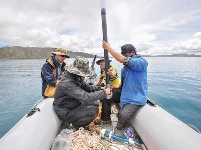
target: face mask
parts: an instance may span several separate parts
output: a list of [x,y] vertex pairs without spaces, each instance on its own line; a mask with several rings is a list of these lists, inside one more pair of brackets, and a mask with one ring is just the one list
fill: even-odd
[[76,76],[77,80],[81,83],[83,83],[85,78],[85,77],[80,76]]
[[80,77],[80,82],[83,83],[85,78],[86,77]]

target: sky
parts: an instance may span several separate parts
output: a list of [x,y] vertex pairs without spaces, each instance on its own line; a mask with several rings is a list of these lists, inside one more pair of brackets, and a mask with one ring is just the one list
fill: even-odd
[[[83,52],[100,55],[103,55],[102,42],[103,35],[102,32],[102,26],[100,0],[17,0],[0,0],[0,47],[8,46],[39,47],[62,47],[75,52]],[[111,47],[120,52],[122,44],[133,44],[136,48],[137,52],[142,55],[157,55],[164,54],[168,55],[175,54],[192,54],[201,55],[201,0],[118,0],[105,0],[106,6],[107,30],[108,42],[110,43]]]

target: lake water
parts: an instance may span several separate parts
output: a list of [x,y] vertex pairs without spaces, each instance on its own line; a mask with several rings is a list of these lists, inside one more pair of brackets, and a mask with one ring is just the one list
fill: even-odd
[[[201,62],[201,58],[197,57],[148,57],[144,58],[148,61],[148,85],[149,83],[148,92],[148,97],[166,110],[170,113],[178,118],[184,122],[184,123],[194,125],[201,131]],[[36,102],[42,98],[41,93],[41,86],[40,69],[46,59],[33,59],[31,60],[0,60],[0,138],[14,126],[32,107]],[[111,64],[117,67],[119,73],[122,65],[113,59],[112,60]],[[95,65],[97,75],[99,75],[99,66]],[[70,63],[75,59],[71,58],[65,60]],[[91,63],[93,59],[89,59]]]

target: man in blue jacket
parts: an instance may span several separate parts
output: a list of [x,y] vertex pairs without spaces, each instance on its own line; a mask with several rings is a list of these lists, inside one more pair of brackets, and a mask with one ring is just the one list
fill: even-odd
[[116,51],[112,48],[110,46],[107,42],[103,41],[102,45],[103,49],[107,50],[115,59],[121,63],[123,63],[124,66],[121,71],[121,88],[113,92],[113,98],[107,101],[108,105],[111,105],[112,102],[118,103],[119,101],[121,107],[118,113],[118,118],[117,129],[120,130],[124,128],[126,124],[130,124],[130,121],[132,117],[138,109],[142,106],[146,104],[147,98],[147,90],[148,86],[147,81],[147,70],[148,62],[143,58],[142,58],[137,55],[135,47],[131,44],[126,44],[121,47],[121,53],[120,53]]
[[41,70],[42,86],[42,96],[45,98],[49,97],[53,97],[54,96],[55,88],[58,84],[60,80],[60,78],[63,73],[66,69],[66,63],[64,62],[65,58],[69,58],[71,56],[67,55],[67,50],[66,50],[63,48],[57,48],[55,52],[52,52],[53,56],[50,56],[46,61],[43,66]]

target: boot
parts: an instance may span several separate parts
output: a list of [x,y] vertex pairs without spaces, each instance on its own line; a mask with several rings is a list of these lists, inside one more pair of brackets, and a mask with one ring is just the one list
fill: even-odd
[[102,119],[98,119],[94,121],[95,126],[96,125],[107,124],[111,124],[112,123],[111,120],[109,120],[103,121]]
[[120,120],[118,120],[117,124],[117,128],[118,130],[122,130],[125,126],[124,122]]

